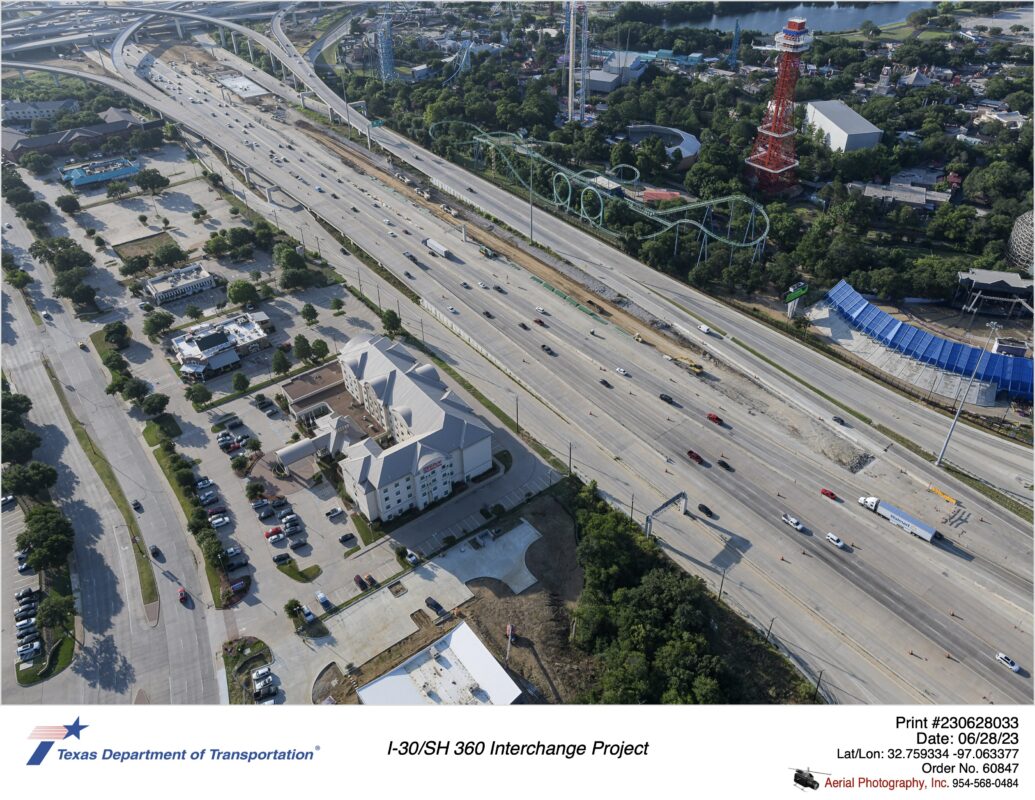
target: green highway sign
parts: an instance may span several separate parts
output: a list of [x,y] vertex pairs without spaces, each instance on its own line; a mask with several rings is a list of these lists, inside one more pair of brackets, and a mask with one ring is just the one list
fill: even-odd
[[788,304],[808,293],[809,287],[807,283],[799,282],[790,287],[783,301]]
[[375,120],[370,123],[371,127],[379,127],[384,125],[385,124],[384,120]]

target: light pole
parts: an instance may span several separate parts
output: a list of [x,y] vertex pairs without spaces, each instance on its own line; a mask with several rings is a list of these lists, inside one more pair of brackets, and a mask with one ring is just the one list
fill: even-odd
[[944,456],[971,387],[974,381],[983,356],[988,345],[995,333],[1001,326],[997,323],[993,321],[988,323],[986,327],[990,329],[989,335],[985,343],[977,357],[975,363],[970,379],[964,391],[942,447],[936,460],[935,465],[940,467]]

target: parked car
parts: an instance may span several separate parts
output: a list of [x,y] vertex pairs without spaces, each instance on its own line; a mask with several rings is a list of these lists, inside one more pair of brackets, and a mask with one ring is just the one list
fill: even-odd
[[326,609],[330,609],[332,606],[330,602],[325,593],[321,591],[317,591],[315,594],[316,598],[320,605]]
[[272,674],[268,674],[253,683],[253,691],[257,692],[273,685],[274,677]]
[[279,542],[287,538],[285,533],[281,532],[268,537],[269,544],[274,544]]
[[290,554],[286,553],[279,553],[274,555],[272,559],[274,563],[279,565],[285,563],[291,559]]
[[365,581],[372,587],[376,587],[379,585],[376,579],[370,574],[366,574],[364,577]]
[[271,674],[271,667],[267,665],[254,670],[251,675],[253,684],[263,679]]
[[214,528],[219,528],[228,525],[231,521],[228,516],[220,516],[218,517],[210,518],[210,525]]
[[199,490],[207,488],[212,486],[213,482],[206,477],[203,477],[195,483],[195,490]]
[[18,628],[16,623],[16,637],[18,640],[22,640],[38,632],[34,623],[31,625],[27,625],[22,628]]
[[275,526],[265,531],[264,536],[268,539],[273,536],[282,533],[283,529],[279,526]]
[[797,531],[801,531],[805,528],[798,519],[786,513],[784,513],[781,518],[783,522],[789,525]]
[[36,590],[31,587],[24,587],[15,593],[15,599],[20,601],[25,599],[30,598],[35,596]]
[[419,561],[419,557],[412,550],[407,550],[405,557],[406,561],[412,565],[417,565]]
[[259,511],[258,516],[260,520],[269,518],[274,516],[275,512],[272,508],[264,508]]
[[160,557],[161,553],[160,549],[155,545],[151,545],[149,548],[150,555],[156,558]]
[[296,514],[291,513],[279,516],[282,523],[286,523],[295,521],[299,519]]
[[243,552],[241,548],[237,546],[232,546],[225,549],[224,552],[225,556],[230,557],[234,556],[239,555]]
[[339,537],[338,541],[342,544],[347,545],[355,540],[355,535],[350,533],[346,533]]
[[131,504],[133,509],[138,512],[143,512],[143,507],[141,503],[138,499],[134,499]]
[[0,500],[0,506],[5,507],[15,502],[15,495],[9,495],[3,496]]
[[269,501],[265,498],[259,498],[251,503],[251,507],[254,509],[258,509],[268,505]]
[[309,545],[307,539],[299,539],[289,543],[289,548],[294,551],[297,551]]
[[339,507],[336,506],[325,512],[325,516],[328,518],[333,518],[338,516],[342,514],[343,510]]
[[271,503],[272,507],[277,508],[284,506],[288,504],[288,500],[283,497],[278,497],[273,499]]
[[188,599],[188,594],[184,587],[179,587],[178,592],[178,599],[181,604],[186,604]]
[[434,612],[438,616],[445,614],[445,609],[433,598],[429,596],[425,599],[425,603],[428,608]]
[[221,516],[227,512],[227,508],[224,506],[217,506],[212,508],[207,511],[207,515],[210,517],[217,516]]
[[354,577],[354,581],[361,590],[365,590],[369,588],[366,582],[360,575],[356,574]]

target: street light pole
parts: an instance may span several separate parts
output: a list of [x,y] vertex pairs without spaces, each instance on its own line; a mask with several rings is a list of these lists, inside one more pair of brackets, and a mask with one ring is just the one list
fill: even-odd
[[936,460],[935,466],[940,467],[944,456],[968,395],[971,387],[975,379],[982,358],[989,343],[996,332],[1001,326],[997,323],[993,321],[988,323],[986,327],[990,329],[989,335],[977,358],[968,383],[964,391],[942,447]]

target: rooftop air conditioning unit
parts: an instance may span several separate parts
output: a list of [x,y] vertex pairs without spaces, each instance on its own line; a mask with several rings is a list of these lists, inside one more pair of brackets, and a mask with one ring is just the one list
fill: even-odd
[[435,646],[431,646],[428,651],[429,659],[436,660],[440,654],[439,650]]

